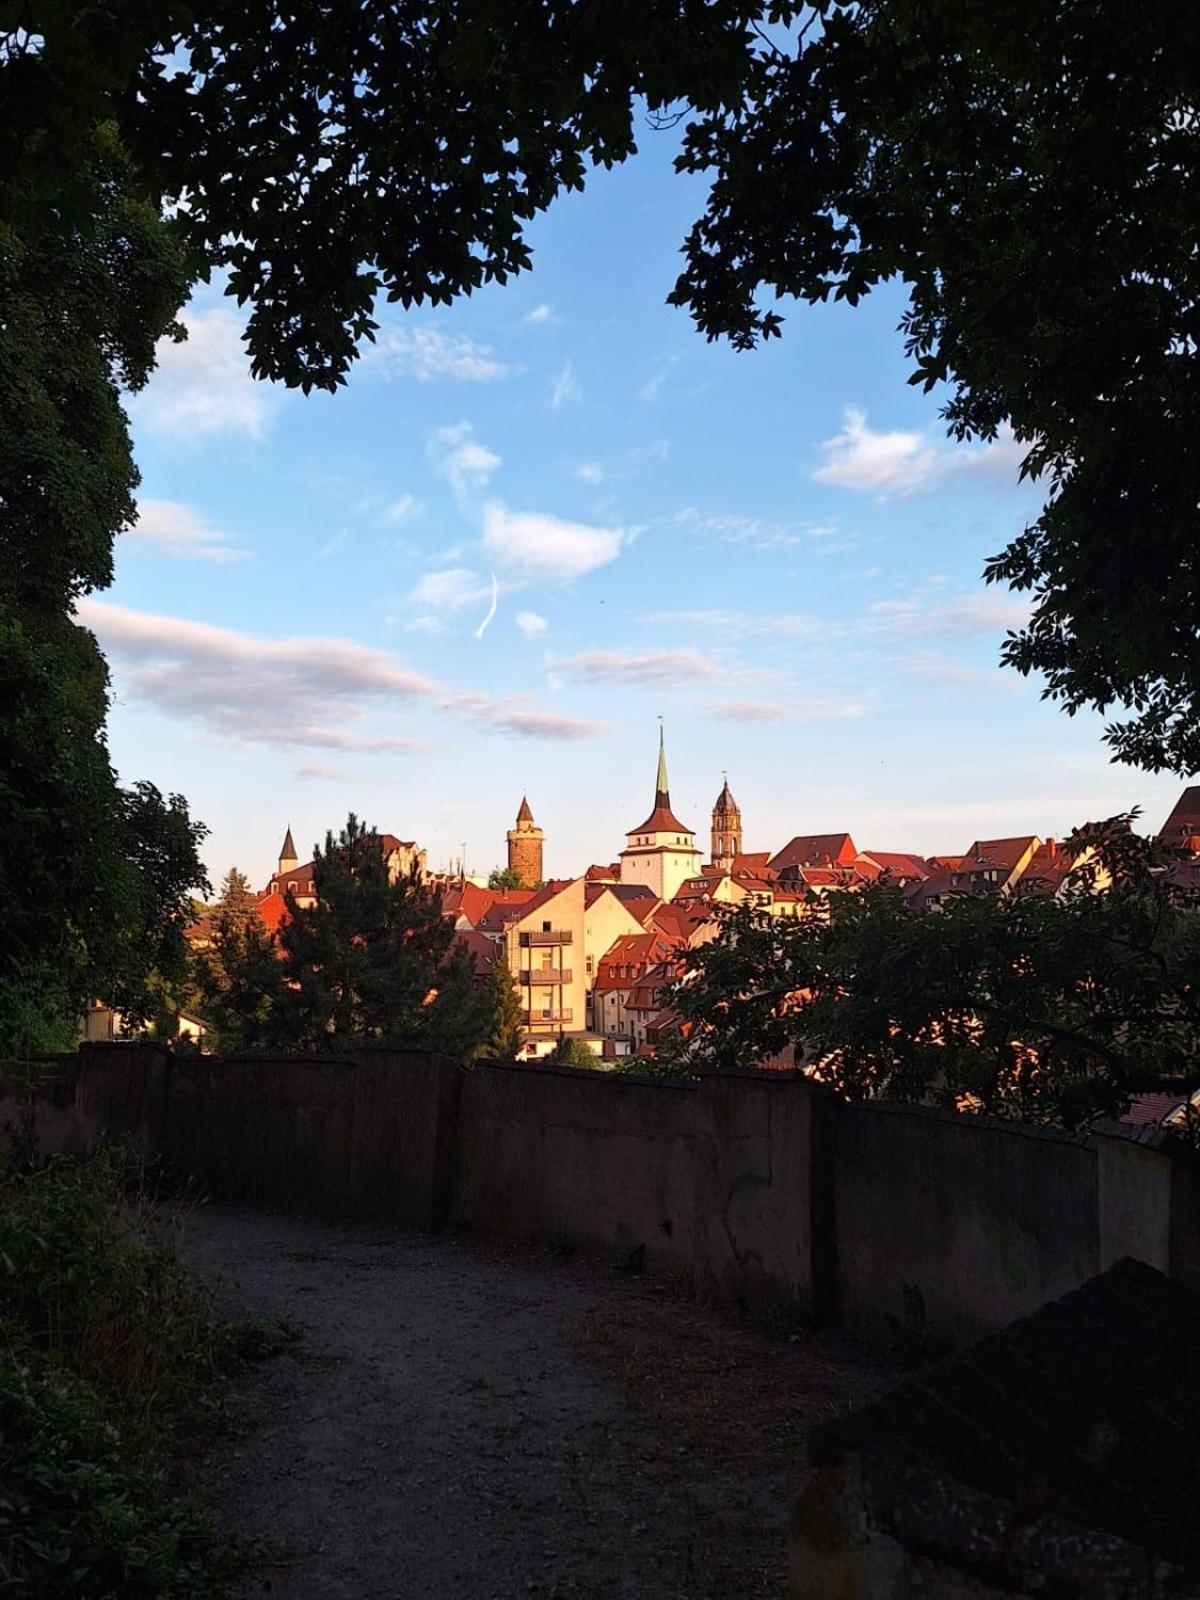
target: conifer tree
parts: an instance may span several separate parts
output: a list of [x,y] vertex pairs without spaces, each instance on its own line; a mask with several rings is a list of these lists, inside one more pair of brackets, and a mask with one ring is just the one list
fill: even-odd
[[278,1004],[284,988],[284,978],[278,952],[263,922],[253,894],[243,873],[231,868],[225,879],[212,919],[213,935],[211,947],[198,953],[195,962],[195,980],[200,1006],[214,1044],[223,1051],[260,1048],[272,1042]]
[[351,815],[336,841],[331,833],[313,855],[314,906],[301,906],[287,894],[288,917],[280,932],[286,988],[277,1011],[274,1033],[277,1044],[298,1049],[345,1049],[365,1039],[387,1039],[442,1050],[466,1060],[486,1037],[491,1020],[486,990],[477,984],[470,952],[454,941],[453,924],[443,915],[440,895],[414,873],[390,881],[378,834]]
[[506,957],[501,955],[492,968],[488,981],[492,1011],[492,1024],[485,1052],[494,1059],[506,1061],[516,1059],[521,1050],[523,1009],[519,992]]

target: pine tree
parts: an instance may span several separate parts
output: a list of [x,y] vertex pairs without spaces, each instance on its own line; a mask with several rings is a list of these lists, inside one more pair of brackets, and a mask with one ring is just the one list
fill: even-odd
[[467,1060],[486,1037],[491,1018],[486,991],[477,983],[469,950],[454,941],[453,924],[442,913],[441,897],[414,873],[390,881],[378,834],[351,815],[336,841],[330,833],[312,861],[315,905],[301,907],[287,894],[288,918],[279,931],[286,988],[276,1017],[275,1042],[290,1049],[345,1049],[364,1039],[387,1039],[437,1049]]
[[491,1058],[499,1060],[514,1060],[520,1055],[523,1041],[522,1025],[523,1011],[520,995],[506,957],[502,954],[495,963],[488,977],[489,996],[492,1009],[492,1024],[485,1051]]
[[284,987],[284,977],[278,953],[263,921],[245,875],[232,868],[225,879],[211,921],[213,937],[209,948],[196,953],[195,978],[201,1011],[209,1028],[212,1041],[222,1051],[261,1048],[273,1042],[277,1010]]

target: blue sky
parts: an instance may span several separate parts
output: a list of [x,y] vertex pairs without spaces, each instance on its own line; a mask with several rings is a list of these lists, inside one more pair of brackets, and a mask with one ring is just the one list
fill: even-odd
[[305,397],[249,379],[235,304],[209,291],[188,309],[189,343],[164,348],[159,373],[130,406],[143,481],[140,526],[119,540],[116,585],[80,606],[113,663],[111,746],[120,774],[182,793],[211,830],[205,853],[215,879],[235,863],[264,883],[289,821],[302,854],[350,811],[426,846],[435,865],[461,853],[480,871],[497,863],[523,791],[546,832],[547,871],[564,875],[612,858],[652,797],[658,715],[665,718],[675,809],[704,835],[724,768],[743,811],[747,848],[779,848],[792,834],[848,829],[863,848],[961,851],[975,838],[1030,831],[1059,836],[1077,822],[1138,805],[1157,828],[1181,785],[1109,764],[1098,717],[1067,718],[1039,700],[1038,688],[995,666],[1002,633],[1026,614],[1022,599],[981,585],[981,565],[1037,511],[1037,490],[1018,485],[1012,444],[955,448],[943,437],[935,399],[908,387],[898,325],[903,296],[882,291],[857,309],[788,307],[783,340],[748,355],[703,342],[685,314],[664,305],[703,187],[672,175],[668,137],[648,132],[642,157],[563,201],[533,228],[534,271],[444,311],[384,312],[379,340],[337,395]]

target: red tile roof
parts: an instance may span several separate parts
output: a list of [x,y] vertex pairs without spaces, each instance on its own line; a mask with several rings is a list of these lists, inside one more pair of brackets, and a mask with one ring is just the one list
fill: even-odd
[[500,948],[494,941],[474,929],[461,929],[454,932],[454,942],[465,946],[472,955],[477,976],[486,976],[491,970],[501,953]]
[[1160,830],[1158,837],[1164,843],[1178,847],[1200,850],[1200,785],[1191,785],[1185,789]]
[[851,865],[858,854],[850,835],[846,833],[832,833],[827,835],[796,836],[770,860],[770,866],[779,871],[788,866],[822,866],[832,864]]

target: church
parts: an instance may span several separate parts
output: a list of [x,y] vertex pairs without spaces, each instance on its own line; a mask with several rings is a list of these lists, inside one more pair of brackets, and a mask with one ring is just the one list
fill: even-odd
[[702,853],[697,849],[695,834],[675,816],[671,808],[664,740],[660,729],[660,747],[653,809],[645,821],[628,833],[626,847],[619,855],[621,884],[643,884],[662,900],[671,901],[686,881],[698,873],[702,864]]

